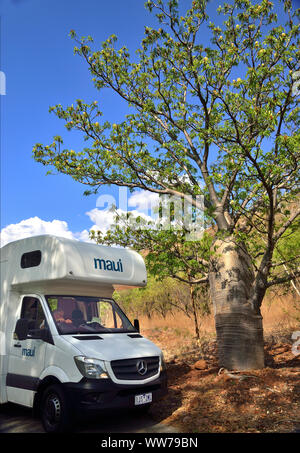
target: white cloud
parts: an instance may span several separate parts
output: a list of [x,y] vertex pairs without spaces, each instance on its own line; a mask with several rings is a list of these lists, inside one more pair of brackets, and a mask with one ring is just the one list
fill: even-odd
[[0,239],[0,243],[1,247],[10,242],[28,237],[46,234],[73,239],[85,242],[93,242],[89,236],[89,230],[99,230],[106,232],[113,223],[114,214],[105,210],[99,210],[96,208],[91,211],[86,213],[90,219],[95,224],[90,228],[77,232],[73,232],[70,230],[67,222],[61,220],[45,221],[36,216],[22,221],[18,223],[9,225],[1,230]]
[[80,232],[74,233],[73,234],[73,239],[76,239],[83,242],[90,242],[94,243],[94,241],[90,239],[89,234],[91,233],[86,229]]
[[[103,234],[108,231],[115,223],[116,214],[121,216],[127,213],[121,209],[118,209],[115,211],[108,209],[104,209],[100,210],[96,208],[86,213],[91,220],[95,224],[89,230],[101,230]],[[142,212],[137,210],[131,210],[130,213],[135,217],[141,216],[147,221],[154,220],[149,216],[148,216]]]
[[128,206],[134,207],[133,206],[137,207],[138,211],[142,211],[143,210],[147,211],[147,213],[148,213],[150,209],[152,213],[154,209],[157,205],[158,207],[159,199],[159,194],[147,191],[137,191],[133,193],[133,195],[129,198],[128,202]]
[[[102,232],[106,232],[111,226],[114,222],[115,213],[108,209],[99,209],[95,208],[85,214],[90,218],[90,220],[95,224],[89,229],[94,230],[101,230]],[[122,211],[118,210],[118,212],[120,215]]]
[[2,246],[9,242],[28,237],[33,236],[44,234],[51,234],[68,238],[72,239],[75,238],[73,233],[69,230],[67,222],[59,220],[45,221],[36,216],[31,218],[24,220],[16,224],[11,224],[1,230],[1,236],[0,240]]
[[[55,219],[51,221],[45,221],[36,216],[23,220],[18,223],[9,225],[1,230],[0,239],[0,243],[1,247],[10,242],[24,238],[44,234],[48,234],[86,242],[92,242],[89,237],[90,230],[100,230],[104,233],[108,231],[115,222],[115,217],[116,213],[108,208],[104,209],[95,208],[85,213],[92,223],[91,227],[78,232],[72,232],[69,228],[67,221]],[[148,222],[154,219],[145,213],[158,202],[158,195],[150,192],[140,191],[133,194],[128,201],[128,206],[137,208],[130,211],[134,217],[141,216]],[[127,213],[121,209],[116,209],[119,215]]]
[[[48,234],[86,242],[93,242],[89,237],[89,230],[101,230],[104,234],[114,223],[115,213],[108,210],[100,210],[96,208],[86,213],[86,214],[94,224],[91,227],[78,232],[73,232],[70,230],[67,222],[61,220],[45,221],[36,216],[31,218],[25,219],[18,223],[9,225],[1,230],[0,239],[0,245],[1,247],[10,242],[25,238],[44,234]],[[136,216],[141,214],[136,211],[132,211]],[[124,211],[118,210],[119,215]]]

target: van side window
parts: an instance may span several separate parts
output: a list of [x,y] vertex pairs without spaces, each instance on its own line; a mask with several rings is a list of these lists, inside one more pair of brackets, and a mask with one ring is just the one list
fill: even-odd
[[46,321],[42,306],[38,298],[30,297],[24,297],[23,300],[21,314],[21,318],[29,319],[28,320],[29,335],[33,335],[35,330],[38,330],[42,328],[46,327]]
[[25,268],[34,267],[38,266],[41,262],[41,251],[39,250],[35,250],[37,251],[27,252],[29,253],[24,253],[21,258],[21,268]]

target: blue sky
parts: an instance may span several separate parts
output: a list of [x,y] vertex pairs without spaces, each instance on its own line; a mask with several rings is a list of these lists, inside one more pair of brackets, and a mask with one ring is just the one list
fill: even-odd
[[[73,54],[74,42],[67,36],[72,28],[81,36],[92,35],[96,43],[100,43],[113,33],[118,36],[120,45],[126,45],[134,52],[143,36],[144,25],[148,25],[153,19],[144,8],[144,0],[111,1],[97,0],[0,0],[1,26],[1,69],[6,75],[6,95],[1,98],[1,229],[11,224],[17,224],[23,220],[36,217],[50,223],[55,219],[66,221],[72,231],[79,232],[92,226],[92,222],[86,213],[96,208],[97,196],[83,197],[84,187],[65,175],[46,176],[46,168],[32,159],[32,147],[37,142],[46,144],[51,142],[54,135],[61,134],[75,150],[82,143],[79,135],[68,133],[64,127],[63,122],[48,112],[50,106],[59,103],[67,106],[79,98],[89,101],[99,99],[99,95],[93,87],[88,70],[81,59]],[[108,119],[115,120],[122,112],[123,105],[117,104],[109,97],[103,96],[101,100],[101,105]],[[104,188],[101,193],[113,193],[117,198],[117,192]]]
[[[117,199],[117,190],[105,188],[97,195],[87,197],[83,196],[85,187],[64,175],[56,175],[46,176],[47,169],[32,159],[32,148],[36,142],[46,144],[51,143],[53,135],[63,135],[66,146],[78,150],[83,141],[77,133],[70,133],[64,128],[64,123],[49,112],[49,107],[58,103],[69,105],[79,98],[89,102],[97,99],[106,119],[116,123],[125,112],[125,106],[107,94],[99,98],[99,94],[93,87],[87,67],[79,57],[73,54],[74,42],[67,36],[72,28],[80,36],[92,35],[96,44],[100,43],[113,33],[117,35],[120,46],[126,45],[133,54],[143,37],[144,26],[154,26],[154,15],[150,15],[144,8],[144,0],[0,0],[1,28],[0,59],[0,69],[6,76],[6,94],[0,96],[1,108],[1,230],[6,232],[6,241],[24,235],[56,231],[70,236],[76,233],[78,237],[86,239],[88,230],[95,224],[101,222],[97,208],[98,195],[111,193]],[[209,10],[214,11],[220,3],[216,0],[212,0]]]

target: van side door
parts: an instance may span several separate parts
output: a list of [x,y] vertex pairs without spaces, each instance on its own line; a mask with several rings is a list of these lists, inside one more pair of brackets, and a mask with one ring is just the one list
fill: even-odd
[[20,404],[27,406],[32,407],[33,403],[34,394],[38,384],[40,376],[44,368],[46,347],[47,343],[40,338],[36,338],[40,335],[41,329],[47,328],[47,322],[41,302],[38,296],[22,296],[20,318],[28,320],[28,334],[25,339],[19,340],[14,333],[11,341],[7,379],[6,381],[8,400]]

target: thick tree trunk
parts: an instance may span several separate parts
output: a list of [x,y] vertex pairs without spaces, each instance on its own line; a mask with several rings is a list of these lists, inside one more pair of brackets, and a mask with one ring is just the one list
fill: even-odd
[[229,370],[259,369],[264,367],[264,361],[262,317],[259,310],[255,309],[252,303],[254,276],[250,258],[242,244],[235,243],[232,237],[225,239],[218,239],[214,244],[214,253],[211,261],[210,280],[211,293],[214,309],[219,359],[219,365]]

